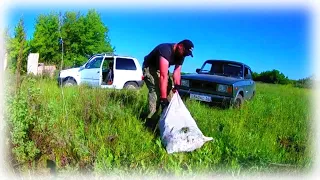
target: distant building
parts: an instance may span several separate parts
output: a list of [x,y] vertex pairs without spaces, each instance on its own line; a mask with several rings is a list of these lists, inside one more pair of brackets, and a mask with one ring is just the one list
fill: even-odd
[[38,63],[37,73],[38,75],[49,74],[52,78],[54,75],[54,73],[56,69],[56,66],[52,65],[53,66],[48,65],[50,66],[45,66],[44,63]]
[[28,74],[33,73],[34,75],[38,75],[49,74],[51,77],[54,76],[54,73],[56,69],[56,66],[52,65],[47,66],[43,63],[39,63],[39,53],[30,53],[28,57],[27,68],[27,72]]

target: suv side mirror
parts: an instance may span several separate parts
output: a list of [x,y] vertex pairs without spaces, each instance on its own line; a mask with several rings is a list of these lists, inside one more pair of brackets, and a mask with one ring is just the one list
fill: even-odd
[[196,71],[198,73],[199,73],[201,69],[197,68]]
[[82,71],[84,68],[84,66],[80,66],[79,71]]

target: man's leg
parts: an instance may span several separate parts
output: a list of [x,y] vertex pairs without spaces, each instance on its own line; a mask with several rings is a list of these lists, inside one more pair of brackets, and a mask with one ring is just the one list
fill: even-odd
[[159,97],[160,93],[159,86],[159,80],[157,72],[151,69],[151,70],[148,68],[144,68],[143,70],[144,76],[144,80],[149,91],[148,94],[148,100],[149,112],[147,118],[149,119],[147,120],[154,119],[157,111],[159,107],[159,101],[160,101]]

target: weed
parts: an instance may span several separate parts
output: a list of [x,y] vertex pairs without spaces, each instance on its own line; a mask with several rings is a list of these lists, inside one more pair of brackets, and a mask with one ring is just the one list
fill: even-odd
[[[308,105],[311,92],[309,89],[302,89],[279,85],[271,85],[258,83],[256,96],[253,101],[246,102],[246,106],[240,110],[216,108],[190,99],[185,99],[185,104],[201,130],[205,135],[215,138],[214,142],[207,143],[201,148],[189,153],[178,153],[171,155],[167,154],[158,135],[151,132],[143,125],[144,117],[147,112],[147,91],[146,87],[136,91],[91,88],[86,86],[79,86],[63,88],[64,97],[60,95],[62,90],[54,79],[29,77],[24,79],[19,94],[8,99],[7,103],[9,108],[7,117],[9,118],[14,157],[19,162],[39,163],[45,159],[55,164],[54,172],[71,171],[81,171],[108,174],[123,175],[127,173],[148,174],[158,173],[172,175],[189,175],[196,173],[214,172],[237,174],[244,172],[274,172],[277,166],[279,171],[289,170],[293,171],[309,169],[312,164],[311,141],[308,137],[312,136],[310,129],[311,115]],[[274,164],[286,164],[293,168],[282,169]]]

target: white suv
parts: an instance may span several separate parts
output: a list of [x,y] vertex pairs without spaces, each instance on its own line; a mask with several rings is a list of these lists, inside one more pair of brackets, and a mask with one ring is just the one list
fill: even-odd
[[89,58],[89,60],[83,65],[77,68],[73,68],[60,71],[58,79],[58,84],[65,86],[87,84],[94,87],[109,88],[121,89],[125,88],[132,89],[136,89],[142,87],[144,82],[143,77],[142,69],[137,59],[132,57],[126,56],[121,56],[113,54],[107,53],[101,54],[96,54]]

